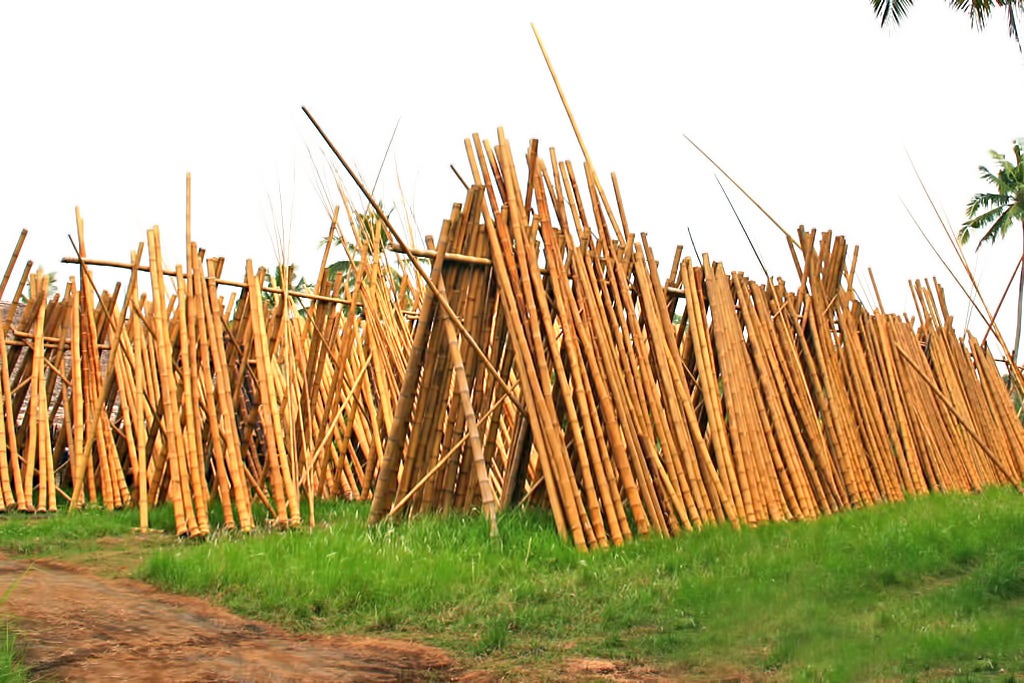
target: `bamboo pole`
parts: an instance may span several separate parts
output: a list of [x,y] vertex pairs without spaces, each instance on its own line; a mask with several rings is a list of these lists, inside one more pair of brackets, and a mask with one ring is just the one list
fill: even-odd
[[[47,418],[48,397],[45,395],[44,352],[42,340],[45,323],[46,303],[38,307],[34,323],[35,334],[32,352],[31,387],[27,420],[29,425],[27,450],[22,478],[28,488],[29,511],[45,511],[45,502],[47,488],[45,459],[51,455],[46,447],[46,439],[49,433],[49,426]],[[40,276],[46,277],[40,270],[31,280],[31,299],[40,298],[45,299],[45,287],[40,293]],[[32,503],[32,488],[38,488],[38,497],[36,503]],[[38,459],[38,482],[34,487],[33,482],[35,478]]]
[[184,454],[199,535],[206,536],[210,532],[207,503],[208,493],[205,468],[201,463],[199,454],[202,449],[200,437],[202,431],[198,424],[200,408],[198,400],[196,347],[192,338],[197,319],[193,299],[189,293],[180,264],[176,269],[178,299],[177,322],[181,370],[180,381]]
[[142,320],[139,314],[139,310],[137,293],[131,293],[131,301],[134,311],[130,320],[130,336],[133,342],[131,346],[131,359],[126,357],[125,362],[130,362],[134,377],[136,389],[135,394],[124,398],[135,402],[134,436],[139,464],[136,476],[138,490],[137,503],[139,510],[139,529],[146,532],[149,528],[149,456],[150,444],[147,438],[145,400],[146,376],[143,353],[139,347],[142,341]]
[[[2,300],[3,295],[23,246],[28,233],[27,229],[22,229],[8,264],[0,281],[0,300]],[[6,327],[7,320],[3,319],[7,316],[2,316],[0,319],[0,330]],[[17,291],[21,293],[21,287]]]
[[266,444],[271,487],[277,512],[275,523],[282,526],[296,526],[301,520],[296,492],[291,475],[280,416],[278,397],[270,372],[271,362],[269,345],[262,308],[261,286],[253,271],[251,261],[246,262],[249,313],[252,325],[253,349],[258,385],[259,401],[257,408],[260,421],[267,433]]
[[184,450],[178,399],[175,391],[176,383],[174,376],[170,336],[166,306],[167,299],[162,274],[163,270],[158,228],[154,227],[147,232],[152,281],[154,326],[156,333],[155,355],[158,369],[162,411],[161,428],[165,438],[170,474],[169,496],[173,504],[177,535],[197,536],[201,533],[193,505],[187,460]]
[[[373,524],[382,520],[387,514],[395,498],[401,453],[408,437],[413,408],[430,334],[430,330],[435,310],[438,288],[435,281],[424,297],[419,318],[399,396],[399,400],[386,442],[386,449],[382,459],[369,515],[369,523]],[[442,228],[442,235],[439,241],[437,254],[432,265],[432,278],[440,279],[447,236]]]
[[[0,323],[0,391],[2,395],[4,442],[4,447],[0,452],[0,458],[4,458],[9,465],[9,473],[13,479],[12,483],[14,504],[20,512],[27,509],[22,479],[20,462],[21,458],[15,422],[15,413],[13,401],[13,392],[9,367],[11,367],[7,349],[6,331]],[[6,508],[10,506],[10,498],[5,503]]]

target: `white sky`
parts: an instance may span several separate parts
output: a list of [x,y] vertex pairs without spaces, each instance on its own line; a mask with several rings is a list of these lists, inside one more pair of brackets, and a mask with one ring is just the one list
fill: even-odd
[[[759,267],[714,179],[714,170],[682,137],[692,137],[789,230],[800,224],[837,231],[861,247],[860,273],[872,266],[889,311],[913,311],[906,280],[936,276],[945,284],[960,327],[965,323],[963,298],[915,228],[903,201],[935,242],[945,241],[907,158],[909,153],[940,208],[958,225],[970,195],[983,189],[976,167],[990,163],[988,149],[1010,152],[1011,140],[1024,135],[1024,59],[997,16],[981,34],[942,2],[919,2],[896,30],[880,30],[868,0],[816,0],[653,3],[547,2],[477,2],[108,3],[6,3],[0,15],[0,269],[6,264],[21,227],[30,231],[18,272],[27,257],[66,278],[76,204],[84,212],[88,256],[124,261],[154,223],[161,227],[166,261],[182,259],[185,172],[193,174],[193,238],[212,255],[227,256],[226,274],[241,277],[246,257],[267,265],[278,262],[272,235],[285,233],[300,274],[314,276],[328,220],[315,189],[309,152],[322,159],[323,147],[299,108],[307,105],[349,161],[372,183],[396,122],[399,128],[377,192],[390,205],[401,204],[398,181],[421,233],[434,233],[464,192],[448,166],[465,170],[463,139],[475,132],[493,140],[500,125],[521,154],[532,137],[581,166],[582,158],[529,26],[536,22],[600,174],[617,173],[632,230],[648,232],[660,259],[667,263],[691,227],[697,247],[732,269],[758,275]],[[776,229],[726,183],[772,274],[792,279],[791,259]],[[1003,244],[982,249],[978,272],[993,306],[1020,255],[1020,239],[1014,234]],[[1012,337],[1012,315],[1000,318],[1006,335]],[[125,277],[108,269],[106,283]]]

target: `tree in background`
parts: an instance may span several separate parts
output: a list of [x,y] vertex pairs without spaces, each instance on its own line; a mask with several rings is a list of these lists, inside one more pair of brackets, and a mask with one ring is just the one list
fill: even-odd
[[[58,294],[57,279],[57,272],[47,272],[48,282],[47,299],[51,299],[54,295]],[[25,288],[19,298],[19,302],[24,304],[28,302],[30,297],[30,285],[26,284]]]
[[[301,277],[296,281],[297,274],[295,264],[284,266],[280,265],[276,266],[272,276],[268,270],[264,277],[264,286],[281,290],[285,290],[285,282],[289,292],[307,293],[312,291],[312,286]],[[263,294],[264,304],[273,309],[282,295],[264,290]],[[300,298],[293,296],[292,297],[298,305],[299,316],[306,316],[305,308]]]
[[351,220],[355,241],[347,241],[340,234],[334,237],[334,245],[343,247],[346,257],[328,265],[326,269],[326,276],[331,279],[340,274],[345,286],[344,291],[350,295],[356,290],[357,276],[364,259],[377,268],[367,274],[367,278],[385,278],[389,289],[397,296],[401,296],[402,301],[398,302],[401,306],[411,305],[413,299],[412,292],[402,287],[404,267],[408,257],[400,254],[390,254],[393,244],[392,239],[381,217],[371,210],[362,213],[356,212]]
[[[1001,8],[1005,9],[1010,36],[1021,46],[1018,30],[1018,16],[1024,17],[1024,0],[948,0],[949,7],[967,13],[970,18],[972,26],[979,30],[983,29],[995,8]],[[876,15],[880,18],[882,26],[899,24],[914,0],[871,0]]]
[[[968,220],[963,223],[958,235],[962,244],[966,244],[971,235],[971,231],[984,231],[978,244],[978,248],[986,242],[993,242],[1004,237],[1014,222],[1019,222],[1024,236],[1024,167],[1020,145],[1023,140],[1018,139],[1013,146],[1014,159],[1010,160],[1004,155],[990,150],[991,157],[998,163],[998,169],[994,172],[983,166],[979,167],[981,178],[992,186],[992,191],[975,194],[968,204],[966,210]],[[1022,318],[1024,311],[1024,266],[1017,264],[1020,271],[1015,339],[1012,355],[1016,364],[1021,340]]]
[[347,257],[327,266],[327,274],[332,280],[339,272],[346,283],[346,289],[352,292],[356,283],[356,276],[363,254],[383,257],[391,245],[391,239],[380,217],[370,210],[364,213],[355,213],[353,220],[354,241],[347,241],[339,234],[334,239],[335,245],[343,247]]

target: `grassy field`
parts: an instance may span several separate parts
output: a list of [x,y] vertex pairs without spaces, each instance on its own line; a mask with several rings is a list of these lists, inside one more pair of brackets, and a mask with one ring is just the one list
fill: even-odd
[[[167,590],[207,596],[244,615],[269,620],[299,631],[344,631],[418,639],[450,649],[468,665],[505,673],[547,667],[570,656],[603,657],[650,665],[668,675],[729,671],[782,680],[1009,680],[1024,673],[1024,500],[1011,489],[998,489],[975,495],[933,496],[841,514],[809,523],[777,524],[745,529],[713,528],[674,539],[649,539],[607,551],[581,555],[555,535],[550,517],[539,511],[517,511],[500,518],[501,538],[493,541],[480,517],[423,518],[398,525],[366,528],[367,506],[349,504],[317,505],[318,528],[242,535],[220,532],[204,543],[166,541],[147,548],[136,575]],[[98,536],[131,534],[132,513],[87,512],[36,520],[13,515],[0,522],[0,549],[69,557],[88,552]],[[154,523],[170,527],[169,511],[159,510]]]

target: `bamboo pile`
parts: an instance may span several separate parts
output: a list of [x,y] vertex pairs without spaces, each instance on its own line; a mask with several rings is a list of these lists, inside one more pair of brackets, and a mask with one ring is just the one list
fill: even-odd
[[[760,285],[709,260],[676,259],[664,284],[646,238],[630,233],[617,189],[613,206],[588,166],[580,184],[570,163],[540,157],[536,140],[527,149],[525,173],[519,174],[501,129],[496,147],[476,136],[466,144],[473,185],[442,228],[430,275],[471,334],[459,336],[429,298],[424,303],[373,500],[371,523],[400,513],[480,507],[488,517],[525,499],[544,499],[560,533],[582,549],[620,544],[634,533],[673,534],[710,523],[755,524],[768,520],[802,519],[934,490],[969,490],[1021,481],[1023,430],[991,355],[972,338],[957,339],[939,289],[915,284],[920,322],[865,310],[851,291],[855,263],[843,238],[801,230],[790,246],[800,278],[795,293],[778,280]],[[679,300],[684,311],[672,319]]]
[[[416,308],[418,287],[377,241],[364,240],[357,229],[348,250],[345,273],[329,274],[328,251],[340,214],[336,209],[321,270],[313,291],[299,291],[267,285],[264,271],[247,262],[242,283],[222,279],[223,259],[208,258],[189,238],[187,264],[169,268],[164,265],[159,228],[152,228],[127,265],[90,261],[85,254],[83,221],[78,217],[78,257],[72,260],[81,264],[80,288],[73,277],[62,296],[48,297],[47,274],[25,275],[16,292],[32,284],[24,303],[6,307],[0,343],[3,418],[0,436],[0,495],[3,509],[56,510],[59,495],[72,507],[101,505],[109,509],[138,505],[142,529],[148,526],[148,508],[168,500],[173,505],[178,535],[203,536],[210,532],[210,499],[217,498],[227,528],[253,529],[253,501],[263,504],[275,524],[294,527],[306,514],[313,522],[315,498],[365,499],[370,495],[384,436],[410,341],[409,311]],[[126,287],[96,294],[89,267],[118,266],[132,271]],[[5,286],[20,249],[20,241],[4,279]]]
[[[370,522],[428,511],[481,510],[496,534],[498,512],[523,503],[547,505],[560,534],[582,550],[621,544],[636,535],[672,535],[711,524],[750,525],[772,520],[803,519],[933,491],[970,491],[1023,479],[1024,430],[991,353],[971,335],[957,337],[939,286],[912,282],[916,317],[867,310],[852,291],[857,256],[842,237],[802,229],[788,241],[798,276],[792,287],[776,277],[760,284],[709,259],[676,255],[664,278],[645,235],[631,233],[616,183],[609,199],[588,162],[582,172],[531,142],[521,173],[501,129],[495,146],[477,136],[465,142],[471,183],[425,251],[402,245],[398,262],[387,255],[388,218],[344,208],[354,236],[340,270],[327,267],[341,211],[336,208],[315,285],[297,292],[285,267],[276,285],[249,261],[239,282],[224,279],[225,260],[207,257],[192,239],[186,217],[186,263],[166,266],[157,227],[123,265],[88,259],[83,221],[77,218],[80,276],[51,296],[47,276],[26,266],[16,290],[25,300],[0,309],[0,509],[30,512],[88,505],[138,508],[143,529],[151,506],[171,502],[179,535],[202,536],[211,531],[211,504],[223,511],[224,527],[252,530],[259,504],[279,527],[314,521],[317,498],[372,499]],[[111,292],[96,292],[90,269],[119,266],[131,274]],[[1,298],[18,260],[23,232],[0,285]],[[417,279],[419,259],[429,259],[429,280]]]

